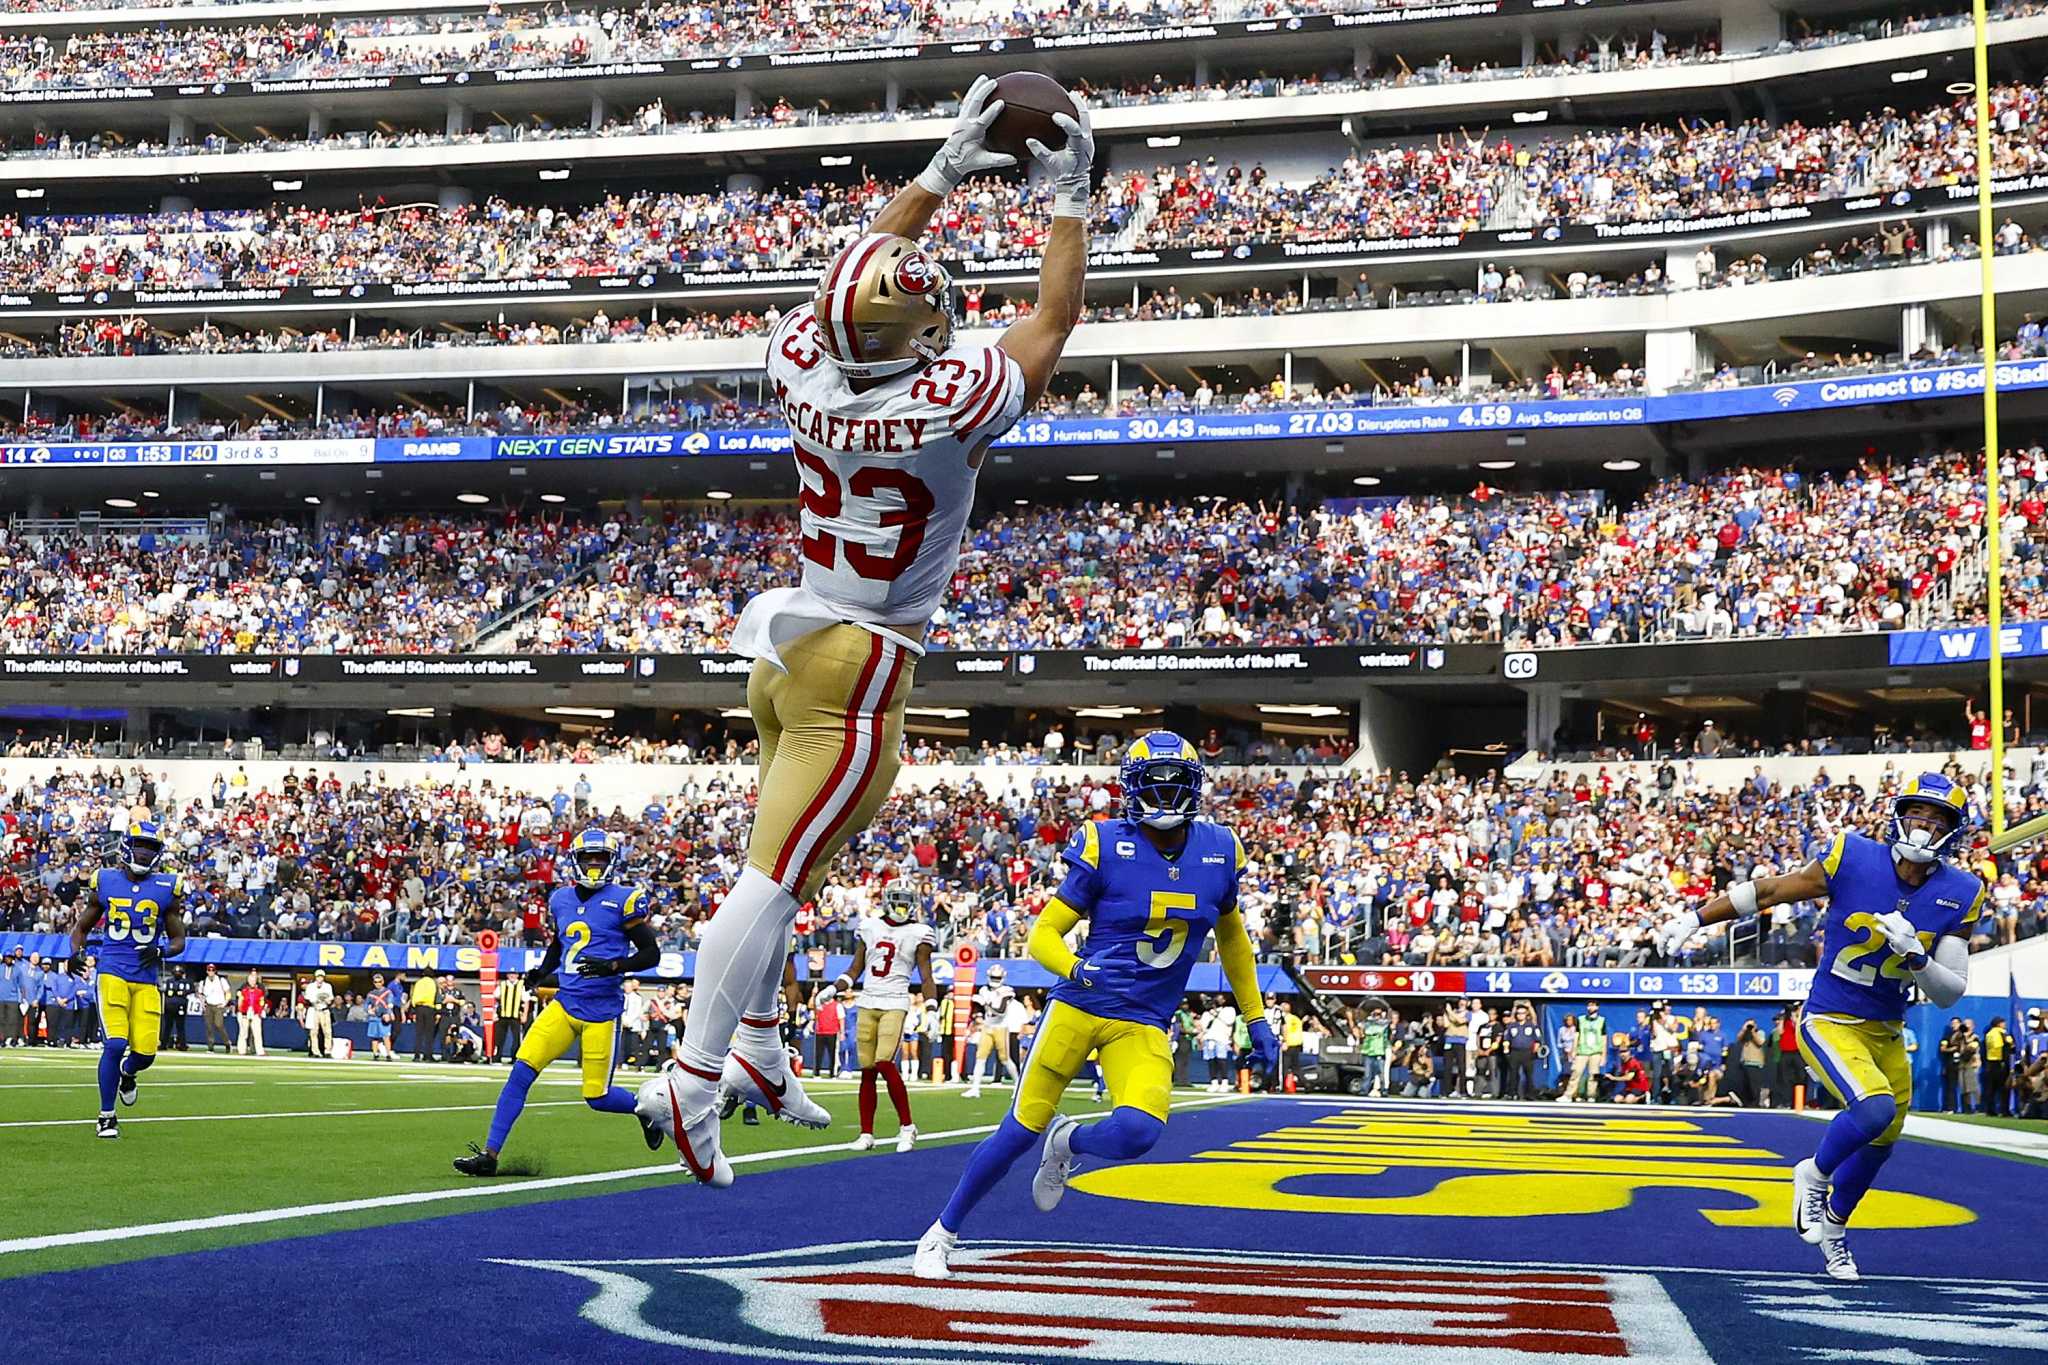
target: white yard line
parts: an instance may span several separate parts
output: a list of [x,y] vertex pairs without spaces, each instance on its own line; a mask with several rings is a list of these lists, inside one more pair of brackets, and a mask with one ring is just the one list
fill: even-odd
[[[464,1201],[522,1192],[566,1188],[678,1174],[678,1164],[666,1164],[568,1176],[488,1183],[445,1189],[261,1210],[111,1228],[85,1230],[0,1241],[0,1256],[69,1246],[106,1243],[191,1232],[199,1232],[379,1209]],[[729,1159],[736,1166],[844,1152],[848,1146],[843,1140],[827,1144],[743,1154]],[[981,1136],[994,1131],[998,1124],[987,1124],[919,1135],[925,1141]],[[1184,1110],[1233,1102],[1241,1097],[1219,1095],[1181,1105]],[[329,1114],[294,1115],[218,1117],[325,1117]],[[1109,1111],[1095,1111],[1077,1117],[1102,1118]],[[384,1110],[363,1112],[429,1112]]]
[[[152,1082],[151,1089],[170,1086],[236,1087],[257,1085],[253,1080],[165,1080]],[[81,1088],[84,1082],[42,1082],[38,1083],[12,1083],[0,1084],[0,1090],[73,1090]]]
[[[160,1123],[265,1120],[478,1111],[491,1111],[496,1105],[464,1105],[269,1112],[244,1114],[209,1114],[168,1116],[122,1117],[123,1123]],[[84,1118],[0,1122],[0,1129],[60,1127],[82,1127],[91,1120]],[[526,1108],[578,1105],[583,1101],[540,1101],[527,1103]]]

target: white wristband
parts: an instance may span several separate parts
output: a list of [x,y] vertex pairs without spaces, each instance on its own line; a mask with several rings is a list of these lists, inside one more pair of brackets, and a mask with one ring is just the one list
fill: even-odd
[[1740,917],[1752,917],[1759,913],[1759,908],[1756,883],[1752,880],[1744,880],[1730,886],[1728,893],[1731,904]]

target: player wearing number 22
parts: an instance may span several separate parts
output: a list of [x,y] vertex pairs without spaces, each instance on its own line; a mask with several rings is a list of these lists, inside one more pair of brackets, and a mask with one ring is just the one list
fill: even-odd
[[[1068,874],[1034,927],[1027,947],[1033,959],[1057,977],[1009,1112],[996,1132],[977,1146],[946,1207],[918,1244],[912,1268],[920,1278],[950,1278],[949,1259],[968,1214],[1031,1146],[1041,1150],[1031,1195],[1042,1212],[1057,1206],[1077,1157],[1128,1162],[1149,1151],[1165,1128],[1172,1078],[1172,1059],[1166,1029],[1213,929],[1220,960],[1241,1014],[1248,1020],[1261,1071],[1270,1071],[1280,1056],[1257,981],[1254,953],[1237,902],[1245,851],[1234,831],[1199,818],[1205,774],[1194,746],[1173,733],[1154,732],[1133,743],[1122,768],[1125,817],[1081,826],[1063,855]],[[1113,1107],[1109,1118],[1090,1124],[1054,1112],[1062,1094],[1092,1052],[1097,1053]],[[1091,926],[1082,956],[1070,949],[1064,938],[1086,917]]]
[[139,1098],[138,1074],[154,1063],[161,1031],[162,999],[158,982],[162,960],[182,953],[187,939],[183,919],[184,882],[178,874],[158,869],[165,848],[160,829],[153,821],[132,820],[119,840],[119,866],[101,868],[94,874],[91,896],[71,932],[73,961],[82,961],[89,932],[103,922],[104,945],[99,954],[99,1005],[104,1042],[98,1069],[100,1100],[97,1137],[118,1139],[115,1103],[134,1106]]
[[790,425],[799,490],[802,583],[768,590],[749,600],[733,632],[733,650],[754,659],[747,701],[759,735],[758,797],[743,871],[723,899],[700,943],[689,1023],[673,1077],[672,1121],[693,1175],[712,1188],[731,1184],[732,1168],[719,1151],[718,1107],[722,1088],[792,1123],[823,1128],[831,1115],[805,1095],[779,1040],[779,997],[786,944],[800,904],[814,895],[837,851],[870,823],[898,770],[904,710],[929,623],[951,585],[985,452],[1044,392],[1079,316],[1085,273],[1093,145],[1085,112],[1066,121],[1062,149],[1032,149],[1054,191],[1037,308],[991,344],[954,338],[952,286],[941,265],[915,241],[962,180],[1015,166],[1015,157],[987,147],[987,131],[1003,108],[985,77],[971,87],[948,139],[914,183],[903,188],[827,266],[810,301],[787,312],[767,340],[766,377]]
[[1698,927],[1795,901],[1827,900],[1822,953],[1798,1028],[1799,1049],[1809,1069],[1841,1104],[1814,1154],[1794,1170],[1793,1226],[1806,1241],[1821,1246],[1828,1274],[1843,1280],[1859,1277],[1845,1237],[1847,1223],[1888,1157],[1904,1125],[1912,1094],[1911,1064],[1902,1036],[1909,985],[1917,984],[1938,1007],[1950,1007],[1968,988],[1968,936],[1986,900],[1980,879],[1942,859],[1966,825],[1967,794],[1945,776],[1929,773],[1908,781],[1891,800],[1890,840],[1884,843],[1852,832],[1837,836],[1823,855],[1795,873],[1737,883],[1667,929],[1667,944],[1676,947]]
[[[568,852],[570,882],[551,893],[548,910],[555,931],[539,965],[526,975],[529,988],[539,988],[552,976],[558,981],[557,993],[530,1026],[496,1105],[485,1146],[453,1161],[461,1173],[486,1177],[497,1173],[498,1157],[541,1069],[579,1045],[583,1097],[593,1111],[635,1114],[636,1095],[612,1084],[624,998],[623,977],[653,967],[661,956],[639,891],[614,880],[621,849],[611,835],[599,827],[577,833]],[[649,1149],[659,1149],[663,1132],[643,1117],[641,1128]]]

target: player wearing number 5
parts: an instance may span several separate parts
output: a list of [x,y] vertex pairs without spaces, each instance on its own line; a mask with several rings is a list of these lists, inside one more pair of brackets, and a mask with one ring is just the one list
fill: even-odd
[[156,823],[131,819],[120,839],[119,865],[95,871],[91,895],[71,930],[72,960],[83,961],[88,934],[103,923],[104,946],[99,953],[98,1000],[104,1042],[97,1076],[100,1095],[97,1137],[118,1139],[115,1102],[133,1106],[140,1096],[136,1076],[154,1063],[161,1032],[162,1000],[159,984],[161,962],[184,951],[183,879],[159,868],[165,846]]
[[1859,1277],[1845,1239],[1846,1224],[1887,1158],[1904,1125],[1912,1094],[1911,1060],[1905,1045],[1903,1020],[1910,985],[1917,984],[1938,1007],[1952,1006],[1968,987],[1968,936],[1987,898],[1981,880],[1942,859],[1965,824],[1966,794],[1945,776],[1929,773],[1908,781],[1892,799],[1890,845],[1851,832],[1837,837],[1824,855],[1795,873],[1736,883],[1697,913],[1683,915],[1665,930],[1667,951],[1681,945],[1697,928],[1795,901],[1827,900],[1822,953],[1798,1027],[1799,1050],[1809,1069],[1843,1106],[1826,1130],[1814,1156],[1795,1167],[1793,1222],[1803,1238],[1822,1247],[1828,1274],[1841,1280]]
[[[1172,1056],[1166,1030],[1213,929],[1218,954],[1263,1072],[1278,1064],[1279,1050],[1257,982],[1254,954],[1237,902],[1244,847],[1231,829],[1198,818],[1205,775],[1195,748],[1177,735],[1157,731],[1134,742],[1122,767],[1125,818],[1083,825],[1064,853],[1068,874],[1032,930],[1028,947],[1032,958],[1059,978],[1040,1023],[1009,1116],[973,1153],[951,1199],[917,1246],[912,1270],[920,1278],[950,1278],[948,1260],[967,1215],[1025,1152],[1037,1145],[1042,1153],[1032,1191],[1035,1206],[1048,1212],[1060,1202],[1076,1156],[1127,1162],[1149,1151],[1165,1128],[1172,1078]],[[1090,1124],[1055,1114],[1055,1106],[1092,1051],[1097,1053],[1113,1107],[1109,1118]],[[1091,925],[1082,957],[1064,939],[1086,917]]]
[[[498,1101],[485,1146],[453,1162],[458,1172],[478,1176],[496,1175],[501,1151],[540,1071],[575,1046],[579,1046],[583,1097],[592,1110],[633,1115],[637,1100],[632,1092],[612,1084],[624,1003],[623,977],[653,967],[661,956],[639,891],[614,880],[620,854],[618,844],[600,827],[576,834],[569,851],[570,884],[556,888],[549,900],[549,912],[555,931],[539,965],[527,974],[526,985],[535,989],[552,976],[558,978],[557,994],[530,1026]],[[640,1124],[649,1149],[659,1149],[662,1132],[643,1118]]]
[[915,239],[963,180],[1015,166],[1015,157],[989,148],[986,135],[1002,109],[985,77],[970,88],[950,135],[929,166],[827,265],[812,300],[786,313],[768,340],[767,379],[791,429],[800,490],[802,584],[766,591],[747,603],[733,635],[734,651],[754,658],[747,700],[760,740],[758,799],[744,868],[701,940],[689,1027],[681,1045],[673,1101],[701,1182],[721,1187],[733,1177],[719,1151],[718,1102],[720,1085],[790,1121],[822,1128],[831,1120],[789,1069],[778,1032],[782,963],[799,905],[814,894],[835,854],[874,817],[897,775],[905,703],[929,623],[951,585],[983,455],[1045,391],[1078,318],[1083,293],[1093,144],[1085,111],[1065,120],[1063,148],[1033,150],[1049,184],[1051,218],[1037,308],[993,344],[955,339],[951,281]]

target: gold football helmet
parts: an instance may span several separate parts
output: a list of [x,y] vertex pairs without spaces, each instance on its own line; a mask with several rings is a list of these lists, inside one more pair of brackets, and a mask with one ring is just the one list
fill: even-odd
[[821,345],[847,379],[881,379],[901,374],[939,357],[950,345],[954,323],[950,309],[951,281],[945,270],[910,239],[892,234],[864,234],[837,254],[821,278],[813,302]]

